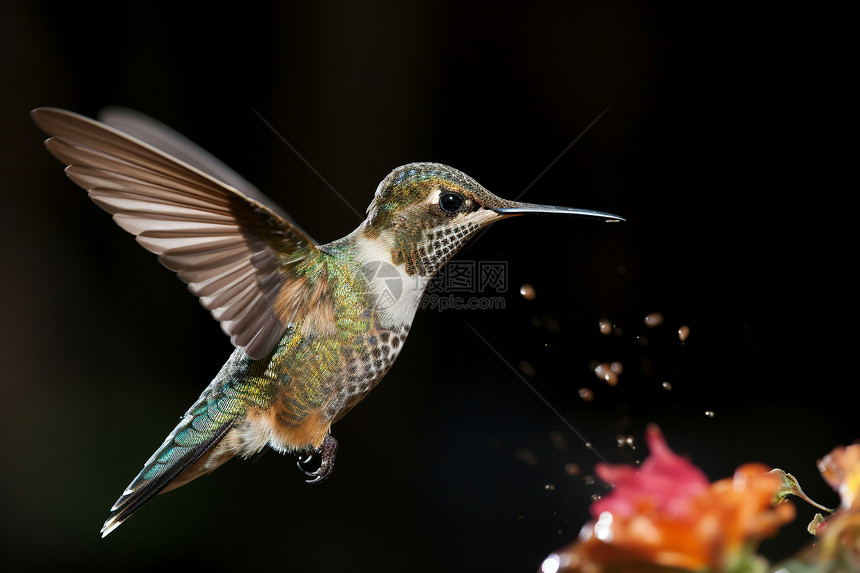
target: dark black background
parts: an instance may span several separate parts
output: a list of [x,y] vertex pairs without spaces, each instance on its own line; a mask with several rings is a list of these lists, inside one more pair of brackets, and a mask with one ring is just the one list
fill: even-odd
[[[0,503],[4,560],[22,568],[146,569],[172,564],[216,570],[267,566],[289,571],[535,571],[544,555],[572,541],[587,518],[590,496],[605,492],[588,478],[600,456],[614,463],[643,459],[642,432],[649,421],[660,424],[671,446],[719,480],[744,462],[757,461],[793,472],[810,495],[834,506],[837,498],[818,477],[814,462],[833,447],[857,439],[852,214],[847,204],[856,184],[841,172],[848,160],[855,102],[847,103],[837,14],[782,7],[777,11],[731,3],[487,2],[233,4],[197,9],[158,2],[93,6],[40,2],[4,3],[0,23],[2,55],[2,366]],[[113,103],[144,111],[183,132],[261,187],[322,243],[349,233],[360,220],[256,115],[255,109],[360,213],[390,169],[412,161],[439,161],[462,169],[498,195],[531,201],[612,211],[629,218],[623,225],[559,218],[522,218],[497,225],[458,255],[458,260],[509,261],[505,310],[420,311],[405,350],[383,383],[333,429],[341,444],[336,472],[323,486],[305,486],[291,456],[269,453],[247,462],[234,461],[210,476],[153,501],[104,541],[97,534],[110,505],[228,357],[230,343],[182,284],[89,202],[42,147],[43,136],[28,118],[29,109],[49,104],[91,115]],[[804,528],[813,511],[799,506],[799,518],[764,548],[772,558],[787,554],[809,540]],[[610,388],[592,374],[593,363],[615,359],[625,366],[618,385]],[[521,375],[595,448],[591,451],[520,379]],[[653,311],[665,315],[664,325],[647,329],[642,318]],[[599,334],[598,321],[605,316],[621,330],[610,336]],[[533,284],[538,296],[529,302],[517,294],[521,284]],[[618,436],[633,436],[638,449],[616,446]],[[682,324],[692,331],[683,345],[675,333]],[[591,403],[577,397],[583,386],[595,391]],[[566,475],[566,463],[578,464],[580,475]]]

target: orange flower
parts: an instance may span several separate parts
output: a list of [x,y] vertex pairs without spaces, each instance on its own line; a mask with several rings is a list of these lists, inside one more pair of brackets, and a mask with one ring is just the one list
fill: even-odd
[[[832,514],[825,518],[819,513],[809,526],[809,531],[817,536],[817,541],[782,564],[780,570],[791,571],[860,571],[860,443],[846,447],[838,447],[818,462],[818,467],[823,477],[831,487],[839,493],[841,500],[840,506],[836,511],[824,509]],[[786,481],[786,492],[805,499],[817,507],[822,507],[807,498],[800,492],[795,480]]]
[[855,444],[847,447],[837,447],[818,462],[818,468],[826,482],[839,493],[841,501],[841,508],[846,510],[860,505],[860,444]]
[[774,534],[780,525],[794,518],[794,507],[784,502],[773,507],[771,503],[782,481],[761,464],[742,465],[732,477],[710,484],[700,469],[670,451],[656,425],[647,429],[646,439],[650,454],[638,471],[628,466],[599,465],[595,470],[599,477],[616,486],[609,495],[593,504],[591,510],[595,519],[582,528],[579,541],[548,558],[543,567],[543,571],[594,572],[623,571],[651,571],[661,568],[720,571],[739,558],[753,558],[751,551],[762,538]]
[[818,468],[826,482],[839,493],[841,501],[840,508],[828,518],[818,525],[816,533],[822,541],[815,549],[821,561],[839,560],[851,563],[855,566],[860,564],[860,443],[845,447],[837,447],[818,462]]

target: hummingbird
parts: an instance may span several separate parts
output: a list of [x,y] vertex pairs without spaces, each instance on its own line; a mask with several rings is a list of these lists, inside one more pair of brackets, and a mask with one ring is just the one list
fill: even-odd
[[[460,170],[437,163],[413,163],[393,169],[378,185],[363,222],[351,234],[327,244],[318,244],[262,192],[207,152],[156,120],[124,108],[107,108],[98,121],[58,108],[39,108],[30,112],[34,121],[48,136],[45,147],[64,164],[67,176],[166,267],[174,272],[220,324],[235,348],[223,367],[118,498],[100,532],[104,538],[155,495],[171,490],[211,472],[235,456],[247,458],[266,448],[302,456],[298,464],[313,484],[326,479],[332,471],[338,444],[330,428],[383,379],[403,347],[427,283],[476,232],[499,220],[529,214],[559,214],[623,222],[620,216],[598,211],[523,203],[497,197]],[[320,458],[316,470],[306,465],[314,455]]]

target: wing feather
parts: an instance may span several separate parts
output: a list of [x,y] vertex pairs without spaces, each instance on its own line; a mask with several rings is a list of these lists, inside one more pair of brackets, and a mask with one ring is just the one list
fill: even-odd
[[[262,358],[271,352],[289,322],[299,316],[300,309],[277,304],[278,296],[289,283],[301,289],[304,282],[296,279],[290,269],[304,258],[321,255],[315,242],[290,221],[255,188],[210,155],[155,121],[148,127],[144,116],[114,110],[112,117],[119,126],[125,125],[132,135],[77,114],[53,108],[41,108],[31,112],[36,123],[52,137],[46,140],[47,149],[66,165],[66,175],[88,192],[91,199],[108,213],[146,249],[158,255],[161,264],[176,272],[232,339],[233,344],[244,349],[252,358]],[[174,157],[149,143],[158,144],[180,157]]]
[[99,117],[102,122],[120,131],[170,155],[191,166],[236,189],[247,197],[266,206],[301,231],[300,227],[275,203],[261,192],[260,190],[212,155],[165,125],[136,111],[120,107],[109,107],[100,112]]

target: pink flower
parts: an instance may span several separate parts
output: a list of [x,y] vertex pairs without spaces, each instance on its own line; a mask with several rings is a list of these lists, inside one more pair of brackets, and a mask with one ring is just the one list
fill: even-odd
[[600,465],[595,469],[599,477],[615,486],[610,494],[592,505],[591,512],[595,519],[583,528],[579,541],[548,558],[554,561],[546,569],[571,572],[652,571],[663,568],[722,571],[729,562],[750,555],[760,540],[775,533],[778,527],[794,518],[794,507],[784,502],[773,507],[771,503],[782,481],[761,464],[749,464],[739,467],[733,477],[710,484],[701,470],[670,450],[657,426],[650,426],[645,434],[650,454],[638,471],[630,466]]
[[659,429],[652,425],[647,428],[645,438],[650,454],[638,470],[632,466],[600,464],[595,468],[598,478],[614,486],[614,492],[592,504],[590,511],[593,517],[597,518],[605,512],[610,512],[616,517],[629,517],[646,508],[670,515],[682,516],[691,509],[690,499],[701,495],[711,486],[704,473],[685,459],[673,453],[668,447]]

